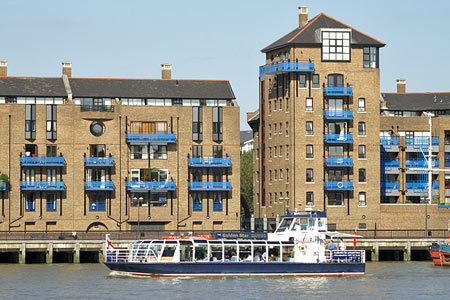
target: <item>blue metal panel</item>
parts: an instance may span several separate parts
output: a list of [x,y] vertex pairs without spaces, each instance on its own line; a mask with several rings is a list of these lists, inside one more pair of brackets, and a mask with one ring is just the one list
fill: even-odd
[[6,191],[6,182],[2,182],[2,184],[0,184],[0,191]]
[[174,134],[149,134],[131,133],[127,133],[126,135],[126,139],[127,143],[175,143],[176,141],[176,135]]
[[229,182],[189,182],[189,189],[192,191],[230,191],[231,189],[231,183]]
[[190,158],[188,161],[190,167],[231,167],[231,160],[230,156],[225,158]]
[[114,190],[114,183],[111,181],[89,181],[85,182],[85,190],[89,191],[110,191]]
[[328,87],[324,87],[323,92],[325,96],[352,96],[352,87],[348,86],[330,86]]
[[106,211],[106,202],[89,202],[89,211]]
[[325,166],[330,167],[345,167],[345,166],[349,167],[353,166],[353,158],[347,157],[345,158],[324,158],[324,162]]
[[65,161],[64,157],[60,156],[56,157],[46,157],[42,156],[44,157],[21,157],[21,165],[24,166],[64,166]]
[[398,181],[381,181],[380,185],[382,189],[387,191],[396,190],[400,189],[400,182]]
[[57,211],[56,203],[51,202],[47,202],[46,205],[46,211],[49,212],[53,212]]
[[85,160],[85,165],[88,166],[114,166],[114,158],[112,157],[86,157]]
[[266,65],[260,66],[260,76],[262,79],[266,75],[281,73],[286,72],[314,72],[314,63],[312,62],[282,62],[270,65]]
[[193,202],[193,211],[202,211],[202,202]]
[[220,202],[213,202],[213,211],[223,211],[223,204],[222,202],[218,203]]
[[26,190],[30,190],[30,191],[35,190],[39,190],[46,191],[44,190],[59,191],[63,191],[65,187],[64,186],[64,182],[62,181],[21,181],[21,189],[25,191]]
[[[405,166],[408,168],[428,168],[428,161],[424,160],[406,160]],[[432,167],[438,168],[439,166],[439,160],[432,160]]]
[[326,181],[328,182],[324,182],[324,188],[327,190],[343,191],[346,190],[353,190],[353,182],[351,181]]
[[439,203],[438,208],[450,208],[450,204],[440,204]]
[[215,235],[215,239],[222,239],[241,240],[267,240],[268,234],[265,232],[217,232]]
[[174,191],[176,187],[176,183],[172,181],[163,182],[151,181],[144,181],[136,182],[132,181],[134,182],[127,182],[126,185],[128,190],[131,191]]
[[[420,181],[407,181],[406,183],[406,187],[407,189],[418,190],[427,190],[428,188],[428,182]],[[440,183],[436,181],[434,182],[432,182],[432,188],[435,189],[439,189]]]
[[[430,137],[414,137],[412,138],[405,138],[405,142],[408,147],[408,145],[412,146],[425,147],[429,146],[430,139],[428,138]],[[439,145],[439,138],[437,137],[432,137],[432,145]]]
[[380,137],[380,143],[385,146],[391,146],[395,145],[396,146],[400,145],[400,139],[398,138],[384,137]]
[[324,142],[327,143],[353,143],[353,135],[351,134],[324,134]]
[[342,119],[353,119],[353,111],[349,110],[325,110],[323,113],[325,119],[332,119],[330,120],[337,119],[335,120]]

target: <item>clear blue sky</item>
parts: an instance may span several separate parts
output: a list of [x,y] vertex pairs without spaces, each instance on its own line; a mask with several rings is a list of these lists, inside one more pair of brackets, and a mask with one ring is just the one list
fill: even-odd
[[450,68],[450,16],[450,1],[427,1],[379,0],[375,1],[347,0],[338,1],[332,0],[232,0],[222,1],[204,0],[92,1],[45,1],[0,0],[0,21],[1,35],[0,58],[8,60],[8,74],[12,76],[61,76],[61,61],[73,61],[73,77],[88,77],[160,78],[160,63],[173,63],[173,78],[210,79],[225,79],[230,81],[241,109],[241,129],[248,129],[246,122],[246,112],[256,110],[258,106],[258,66],[264,63],[264,56],[259,50],[298,26],[298,5],[309,6],[309,18],[323,12],[387,44],[381,51],[381,90],[387,92],[395,91],[397,78],[407,78],[407,91],[450,91],[450,82],[446,74]]

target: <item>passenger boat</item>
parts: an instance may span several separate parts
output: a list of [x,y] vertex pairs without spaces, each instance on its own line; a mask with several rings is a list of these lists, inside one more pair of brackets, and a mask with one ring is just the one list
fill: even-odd
[[325,247],[326,235],[337,237],[342,236],[353,237],[353,236],[326,231],[326,212],[309,212],[302,214],[290,214],[283,216],[279,225],[274,233],[269,233],[266,240],[236,240],[220,239],[210,240],[203,238],[191,237],[187,239],[144,240],[136,241],[130,249],[113,249],[108,235],[107,240],[108,246],[105,265],[116,274],[123,275],[161,277],[263,276],[335,276],[362,275],[365,271],[365,252],[361,250],[340,250],[328,251]]
[[429,250],[429,252],[434,264],[437,266],[450,266],[450,245],[446,244],[443,244],[433,243]]

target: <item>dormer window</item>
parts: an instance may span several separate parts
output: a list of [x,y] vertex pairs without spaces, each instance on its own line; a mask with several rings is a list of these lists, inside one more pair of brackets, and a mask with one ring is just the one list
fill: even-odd
[[341,31],[327,29],[322,31],[322,61],[350,61],[350,31],[346,31],[340,30]]
[[377,48],[375,47],[364,47],[363,52],[364,50],[363,57],[363,62],[364,68],[378,68],[378,57]]

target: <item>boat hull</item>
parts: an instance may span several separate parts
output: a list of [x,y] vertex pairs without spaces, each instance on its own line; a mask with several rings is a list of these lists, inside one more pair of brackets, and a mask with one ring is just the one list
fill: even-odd
[[448,245],[443,244],[439,245],[437,244],[433,244],[429,251],[429,252],[434,264],[437,266],[450,266],[450,246]]
[[363,275],[365,271],[365,263],[288,263],[266,262],[259,263],[243,262],[184,262],[180,263],[154,262],[150,263],[134,262],[105,262],[105,265],[113,271],[124,274],[135,276],[168,277],[211,277],[234,276],[338,276]]

